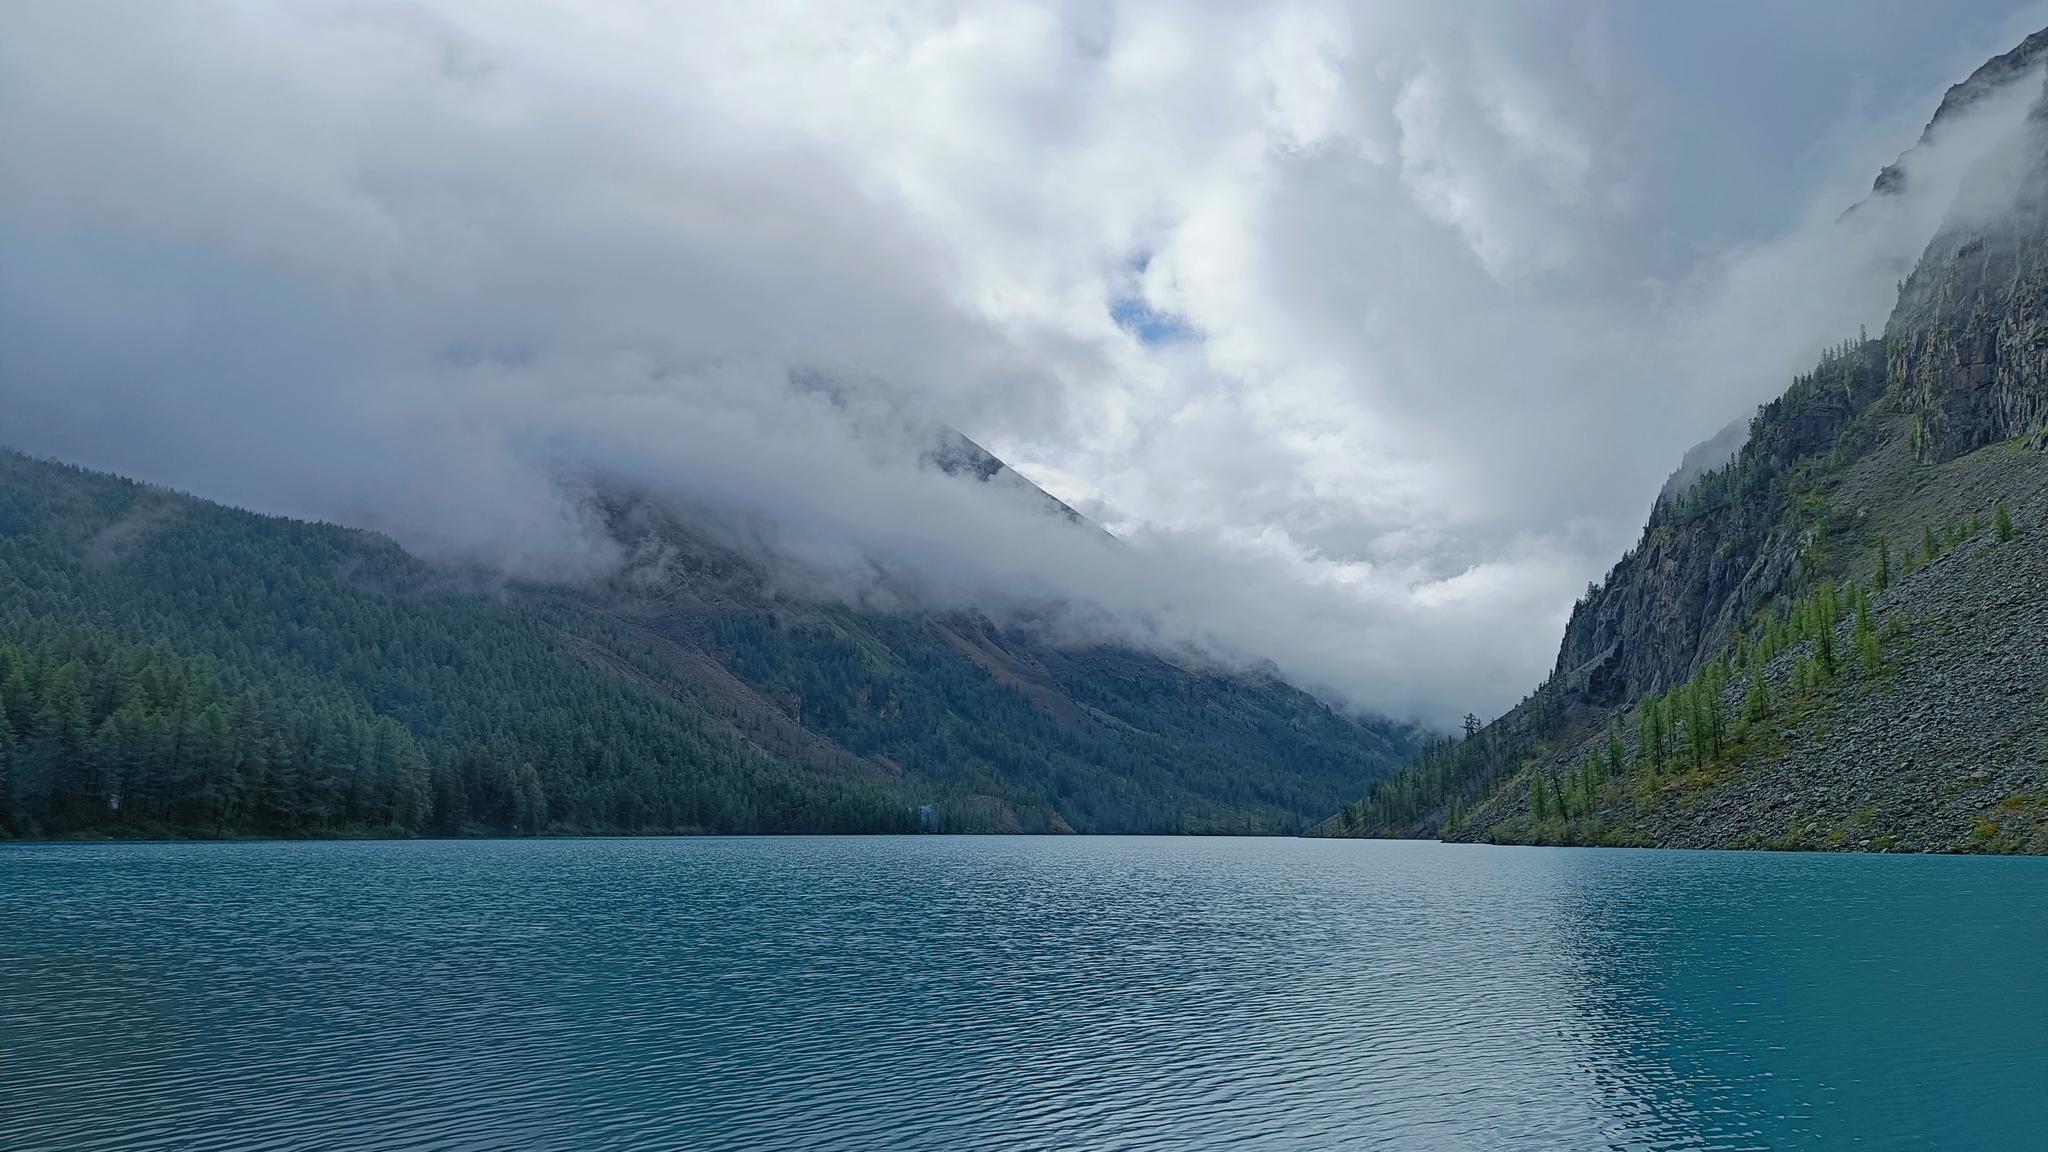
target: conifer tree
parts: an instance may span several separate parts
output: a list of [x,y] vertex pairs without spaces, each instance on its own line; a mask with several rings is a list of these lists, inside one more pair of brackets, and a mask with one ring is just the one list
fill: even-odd
[[1994,532],[1997,540],[2002,543],[2010,541],[2014,534],[2014,528],[2008,507],[2004,502],[2000,502],[1995,505],[1993,520]]
[[1835,655],[1832,638],[1832,628],[1823,623],[1816,631],[1815,658],[1815,671],[1821,678],[1832,678],[1836,671]]
[[1875,589],[1880,592],[1889,588],[1892,579],[1891,560],[1888,542],[1884,536],[1878,536],[1878,567],[1875,579]]
[[1663,740],[1660,718],[1660,698],[1654,695],[1645,698],[1639,703],[1638,720],[1639,733],[1637,751],[1637,763],[1653,776],[1661,769],[1663,762],[1662,748]]
[[1704,753],[1709,763],[1718,763],[1722,754],[1726,722],[1721,699],[1722,691],[1726,684],[1725,666],[1717,662],[1707,669],[1700,707],[1704,741]]
[[1675,758],[1678,746],[1680,712],[1679,708],[1683,685],[1678,685],[1664,695],[1658,706],[1658,732],[1660,743],[1659,767]]
[[1759,668],[1754,675],[1745,698],[1743,718],[1748,723],[1758,723],[1768,715],[1769,708],[1768,689],[1762,668]]
[[1881,668],[1881,651],[1872,613],[1866,598],[1858,601],[1854,633],[1854,640],[1858,656],[1866,675],[1875,675]]

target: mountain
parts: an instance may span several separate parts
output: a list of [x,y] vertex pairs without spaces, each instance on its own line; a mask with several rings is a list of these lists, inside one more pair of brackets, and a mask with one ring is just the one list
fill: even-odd
[[[878,613],[778,594],[762,568],[639,496],[603,496],[599,508],[632,561],[605,582],[554,588],[428,564],[378,534],[258,515],[131,481],[0,450],[0,829],[16,835],[359,835],[698,832],[902,832],[907,831],[1294,832],[1411,754],[1416,736],[1403,725],[1342,715],[1274,676],[1179,664],[1130,648],[1072,645],[970,614]],[[983,483],[1012,474],[963,437],[952,452]]]
[[[2048,604],[2048,253],[2048,93],[2023,128],[2017,178],[1981,167],[1906,281],[1881,338],[1845,342],[1754,417],[1732,462],[1667,484],[1637,545],[1573,609],[1552,675],[1514,710],[1462,741],[1438,741],[1319,829],[1336,835],[1424,835],[1505,842],[1930,851],[2048,851]],[[1936,122],[2008,83],[2037,83],[2045,31],[1949,91]],[[1695,452],[1719,455],[1720,437]]]
[[1735,459],[1748,439],[1750,430],[1748,420],[1738,420],[1731,423],[1713,436],[1690,449],[1683,455],[1679,467],[1668,477],[1657,496],[1657,503],[1661,505],[1685,494],[1706,474],[1724,467]]
[[[2027,37],[2011,51],[1991,58],[1966,78],[1948,89],[1915,146],[1928,144],[1939,128],[1950,123],[1995,94],[2024,79],[2048,58],[2048,28]],[[1883,168],[1873,183],[1873,192],[1882,196],[1905,192],[1907,178],[1903,163],[1894,163]]]

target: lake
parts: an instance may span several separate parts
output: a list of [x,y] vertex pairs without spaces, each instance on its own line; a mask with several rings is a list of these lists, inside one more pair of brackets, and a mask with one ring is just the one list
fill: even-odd
[[1498,848],[1362,841],[912,837],[167,844],[0,844],[0,1145],[10,1149],[1333,1149],[2019,1148],[2048,1146],[2048,860]]

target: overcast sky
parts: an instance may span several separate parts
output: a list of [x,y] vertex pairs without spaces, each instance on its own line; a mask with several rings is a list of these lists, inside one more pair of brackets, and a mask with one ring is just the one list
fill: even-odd
[[[1066,610],[1073,624],[1274,662],[1299,682],[1385,712],[1433,721],[1502,711],[1547,672],[1568,607],[1634,540],[1660,481],[1687,448],[1782,389],[1824,346],[1878,327],[1964,169],[2016,124],[2032,91],[1993,107],[1923,153],[1914,202],[1840,219],[1881,167],[1913,143],[1945,87],[2048,21],[2046,3],[1631,3],[1417,0],[1383,3],[637,3],[621,0],[247,3],[73,1],[0,6],[0,441],[256,509],[381,528],[422,553],[567,579],[607,561],[575,503],[590,483],[635,484],[758,542],[810,591],[865,602]],[[950,422],[1125,540],[1115,548],[918,466],[919,428]]]

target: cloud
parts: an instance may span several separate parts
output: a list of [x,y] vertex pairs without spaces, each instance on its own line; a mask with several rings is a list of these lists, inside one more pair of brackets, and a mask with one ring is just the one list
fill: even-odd
[[[616,561],[578,509],[592,481],[650,492],[752,541],[808,589],[858,602],[976,604],[1278,665],[1298,681],[1381,710],[1439,721],[1506,707],[1546,671],[1570,599],[1624,547],[1682,449],[1777,390],[1823,346],[1883,319],[1894,282],[1937,225],[1965,170],[2007,135],[2025,99],[1997,101],[1916,153],[1911,195],[1839,215],[1918,131],[1938,92],[1890,93],[1889,112],[1838,123],[1777,230],[1730,242],[1688,223],[1703,247],[1672,264],[1669,136],[1647,110],[1670,104],[1605,5],[1062,2],[689,4],[516,0],[274,5],[213,0],[130,6],[86,0],[0,12],[0,440],[261,509],[380,527],[421,552],[564,579]],[[1125,539],[1120,547],[919,463],[930,428],[956,425]]]

